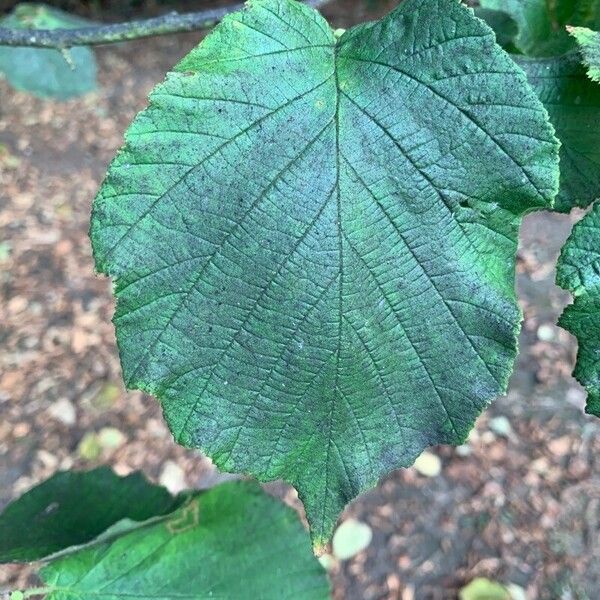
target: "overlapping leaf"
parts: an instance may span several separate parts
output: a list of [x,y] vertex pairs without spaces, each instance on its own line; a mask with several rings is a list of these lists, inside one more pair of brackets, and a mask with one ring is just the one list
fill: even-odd
[[548,111],[557,136],[561,140],[560,159],[560,190],[555,203],[555,210],[568,213],[574,206],[585,207],[600,197],[600,85],[590,80],[577,52],[572,52],[563,56],[550,58],[534,59],[522,57],[514,57],[517,62],[525,71],[529,81]]
[[[123,479],[110,475],[108,470],[98,470],[86,473],[70,473],[71,480],[66,483],[67,474],[54,477],[18,500],[0,516],[0,522],[8,519],[26,535],[35,530],[44,511],[38,512],[41,498],[66,505],[59,522],[55,519],[52,529],[43,527],[43,536],[48,540],[55,539],[54,547],[83,536],[79,529],[84,511],[88,514],[83,523],[84,532],[108,525],[106,505],[121,507],[127,501],[131,508],[124,513],[164,515],[136,527],[122,526],[121,520],[110,530],[114,534],[97,538],[84,547],[73,549],[68,555],[50,559],[50,564],[41,569],[40,576],[46,586],[41,591],[47,600],[80,600],[84,598],[119,600],[126,598],[165,600],[219,598],[242,598],[320,600],[328,597],[328,583],[325,573],[311,551],[308,536],[294,511],[263,492],[257,484],[250,482],[235,482],[224,484],[205,492],[189,493],[185,502],[171,497],[164,489],[148,484],[138,475]],[[167,514],[155,511],[158,496],[170,502],[172,510]],[[36,540],[29,540],[29,547],[37,552],[42,548]],[[10,540],[0,538],[0,550],[10,546]],[[65,509],[79,504],[81,508],[70,514]],[[110,484],[102,490],[97,478]],[[111,514],[116,517],[121,508]]]
[[550,206],[558,185],[558,145],[544,110],[517,67],[495,43],[492,31],[455,0],[406,0],[384,20],[350,29],[338,40],[318,12],[291,0],[254,0],[246,10],[229,17],[152,92],[149,107],[136,118],[94,204],[91,233],[97,268],[115,278],[117,335],[126,385],[158,395],[173,435],[183,445],[201,448],[224,470],[249,472],[263,480],[282,478],[296,486],[305,505],[315,544],[326,542],[344,505],[394,467],[409,466],[427,444],[463,442],[480,411],[506,388],[516,353],[520,316],[514,293],[515,252],[521,215],[531,210]]
[[579,348],[574,376],[586,389],[588,393],[586,412],[600,417],[600,201],[594,205],[591,212],[577,224],[562,251],[557,270],[557,284],[574,295],[574,303],[566,308],[560,320],[559,324],[574,335],[578,340]]
[[183,498],[175,499],[164,488],[149,484],[139,473],[121,479],[108,468],[102,467],[89,472],[61,472],[34,488],[6,507],[0,516],[0,562],[27,561],[37,560],[72,547],[87,543],[123,519],[139,522],[171,512],[183,502]]
[[[88,48],[78,47],[70,49],[65,57],[59,50],[21,47],[10,47],[0,46],[0,76],[4,76],[13,87],[43,97],[51,97],[63,100],[84,94],[96,88],[96,73],[97,69],[93,51]],[[18,6],[13,13],[0,21],[0,27],[23,29],[68,29],[86,26],[89,22],[46,5],[23,3]]]

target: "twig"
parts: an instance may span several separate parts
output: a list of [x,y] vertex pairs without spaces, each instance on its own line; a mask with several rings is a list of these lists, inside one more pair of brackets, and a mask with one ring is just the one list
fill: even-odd
[[[6,28],[0,27],[0,46],[21,46],[43,48],[53,48],[62,50],[75,46],[88,46],[114,43],[162,35],[195,31],[212,26],[221,20],[226,15],[242,9],[245,4],[235,4],[220,8],[208,9],[203,11],[181,14],[174,12],[159,17],[142,20],[135,20],[123,23],[68,29],[43,30]],[[306,0],[306,4],[316,7],[326,4],[327,0]]]

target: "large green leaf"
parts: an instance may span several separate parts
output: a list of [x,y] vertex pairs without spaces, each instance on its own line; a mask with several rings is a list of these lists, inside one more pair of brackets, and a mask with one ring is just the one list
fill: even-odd
[[[84,94],[96,88],[96,64],[93,52],[89,48],[78,47],[70,49],[66,58],[59,50],[0,46],[0,76],[4,76],[13,87],[43,97],[52,97],[63,100]],[[40,29],[75,28],[85,26],[88,22],[43,4],[31,4],[25,3],[17,6],[13,13],[0,21],[0,27],[23,29]]]
[[558,185],[558,145],[544,110],[518,68],[495,43],[492,31],[455,0],[407,0],[383,20],[350,29],[338,40],[318,12],[292,0],[256,0],[245,10],[229,17],[152,92],[149,107],[136,118],[94,204],[91,232],[97,269],[114,277],[118,304],[114,318],[126,384],[158,396],[175,439],[183,445],[200,448],[224,470],[249,472],[263,480],[282,478],[296,486],[305,505],[315,544],[326,542],[344,505],[390,470],[410,465],[427,444],[463,442],[480,411],[506,388],[516,353],[520,316],[514,293],[515,254],[520,217],[529,210],[550,206]]
[[596,203],[591,212],[577,224],[562,251],[557,270],[557,284],[574,295],[574,303],[568,306],[561,317],[559,324],[577,338],[579,345],[576,368],[574,374],[577,379],[588,391],[587,413],[600,417],[600,203]]
[[97,543],[68,556],[53,561],[39,573],[46,586],[46,600],[79,600],[90,598],[101,600],[121,600],[129,598],[140,600],[167,600],[219,598],[224,599],[322,600],[328,597],[329,587],[325,572],[311,551],[308,536],[294,511],[263,492],[257,484],[249,482],[231,482],[193,496],[186,505],[162,520],[128,532],[120,537]]
[[551,121],[561,142],[560,159],[560,190],[555,203],[555,210],[567,212],[575,206],[586,207],[600,196],[600,86],[588,78],[577,51],[560,57],[535,59],[520,57],[513,57],[525,71],[529,81],[549,112]]
[[116,476],[110,469],[102,467],[88,472],[60,472],[8,505],[0,515],[0,562],[26,561],[37,560],[52,554],[90,541],[123,519],[141,521],[173,511],[184,500],[172,498],[166,489],[148,483],[139,473],[123,478]]
[[566,24],[596,27],[600,25],[600,0],[480,0],[482,8],[501,11],[509,15],[517,22],[519,30],[514,40],[516,47],[523,53],[530,56],[549,56],[561,54],[573,49],[575,45],[573,40],[569,36],[565,28]]
[[584,27],[569,27],[567,31],[575,38],[587,69],[588,76],[594,81],[600,83],[600,33]]

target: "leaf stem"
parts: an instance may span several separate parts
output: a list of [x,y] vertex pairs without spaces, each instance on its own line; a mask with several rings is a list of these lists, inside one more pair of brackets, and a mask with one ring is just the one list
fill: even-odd
[[[0,27],[0,46],[19,46],[43,48],[51,48],[62,50],[75,46],[88,46],[114,43],[162,35],[194,31],[213,26],[228,14],[242,9],[245,4],[234,4],[229,6],[201,11],[181,14],[174,12],[158,17],[142,20],[137,20],[121,23],[70,29],[37,30],[29,29],[19,29]],[[305,3],[314,7],[318,7],[324,4],[329,0],[306,0]]]

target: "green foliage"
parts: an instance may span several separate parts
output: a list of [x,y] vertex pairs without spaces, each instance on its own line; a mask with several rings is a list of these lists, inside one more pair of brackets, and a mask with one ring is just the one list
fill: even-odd
[[[52,528],[44,528],[46,538],[61,539],[63,546],[84,541],[84,535],[77,532],[80,525],[87,534],[93,525],[95,539],[85,535],[88,544],[51,558],[49,564],[41,569],[40,576],[46,587],[29,593],[44,594],[47,600],[79,600],[92,597],[108,600],[160,598],[164,600],[217,598],[306,599],[323,599],[328,597],[328,583],[324,572],[310,550],[308,536],[294,511],[263,492],[257,484],[250,482],[231,482],[204,492],[191,492],[185,497],[173,498],[162,488],[148,484],[139,474],[123,479],[104,469],[83,473],[59,474],[14,502],[0,517],[22,532],[31,531],[31,519],[43,519],[45,502],[58,506],[56,513],[66,504],[60,521],[54,519]],[[30,559],[32,554],[14,556],[12,538],[0,536],[0,553],[13,559]],[[21,544],[21,550],[27,546],[38,559],[47,546],[35,539]],[[138,524],[130,522],[131,510],[136,520],[143,514],[154,518]],[[107,513],[106,504],[114,507],[110,519],[101,517]],[[128,501],[130,513],[121,509]],[[116,522],[119,512],[126,520]],[[75,513],[66,514],[67,505]],[[113,521],[114,525],[102,533]]]
[[[50,97],[63,100],[84,94],[96,88],[96,62],[92,50],[80,47],[70,49],[65,56],[59,50],[18,47],[8,47],[0,46],[0,76],[4,76],[13,87],[41,97]],[[0,21],[0,27],[23,29],[42,29],[73,28],[85,26],[89,22],[42,4],[31,4],[25,3],[18,6],[13,13]]]
[[586,66],[588,75],[593,81],[600,83],[600,33],[596,32],[584,27],[569,27],[568,31],[576,40]]
[[[560,190],[555,203],[555,210],[567,212],[575,206],[586,207],[600,197],[600,39],[600,34],[587,27],[600,28],[600,1],[587,0],[547,2],[543,0],[482,0],[481,4],[489,11],[480,13],[497,32],[498,40],[508,50],[518,49],[530,57],[512,56],[526,73],[530,83],[546,107],[561,143],[560,158]],[[600,353],[600,333],[597,326],[600,298],[595,291],[598,278],[597,249],[600,245],[598,211],[597,207],[577,226],[563,251],[558,269],[558,284],[575,294],[575,303],[564,311],[560,324],[579,339],[579,352],[575,375],[588,391],[587,412],[600,416],[600,369],[597,357]],[[511,39],[501,27],[501,14],[494,15],[492,9],[506,11],[518,24],[518,34]],[[585,67],[581,63],[576,47],[580,51]],[[530,58],[542,55],[548,58]]]
[[597,202],[590,213],[577,224],[562,251],[557,270],[557,284],[574,295],[574,303],[566,308],[558,324],[577,337],[579,348],[574,376],[588,391],[587,413],[600,417],[600,231],[600,202]]
[[144,521],[155,516],[170,513],[182,503],[184,499],[173,499],[164,488],[149,484],[141,475],[136,474],[120,479],[108,468],[102,467],[89,472],[60,472],[7,506],[0,516],[0,562],[25,561],[37,560],[47,556],[90,541],[121,520]]
[[316,545],[325,544],[344,505],[395,467],[409,466],[425,446],[437,443],[462,443],[483,407],[506,389],[516,353],[520,318],[514,290],[515,255],[520,218],[532,209],[550,207],[558,185],[558,145],[543,108],[512,61],[496,45],[491,30],[455,0],[407,0],[383,20],[353,28],[337,38],[318,12],[292,0],[256,0],[246,10],[226,18],[150,95],[150,106],[134,120],[95,202],[91,231],[97,269],[115,278],[117,334],[126,384],[158,396],[175,439],[183,445],[200,448],[224,470],[248,472],[263,480],[282,478],[296,486],[304,503]]
[[575,206],[586,207],[600,196],[600,86],[589,79],[577,53],[573,52],[559,57],[535,59],[523,57],[514,57],[517,62],[525,71],[530,83],[546,107],[557,136],[561,140],[560,159],[560,190],[555,203],[555,211],[568,212]]
[[[551,121],[561,142],[561,171],[560,190],[554,209],[566,213],[575,206],[586,207],[600,196],[600,130],[598,115],[600,99],[600,87],[588,80],[577,53],[575,38],[569,35],[567,29],[581,38],[582,46],[588,49],[588,54],[593,53],[593,33],[581,27],[566,27],[566,24],[598,26],[600,22],[600,0],[559,0],[553,3],[542,0],[483,0],[482,5],[486,7],[478,13],[495,30],[498,41],[506,50],[513,53],[514,60],[526,71],[529,81],[548,110]],[[513,36],[505,23],[507,13],[516,21],[518,30]],[[519,56],[520,51],[528,56]]]
[[600,27],[600,1],[593,0],[481,0],[480,5],[486,9],[501,11],[511,16],[516,22],[518,26],[518,33],[511,41],[519,51],[526,55],[535,57],[559,55],[574,49],[575,45],[565,29],[566,25],[588,26],[594,28]]

